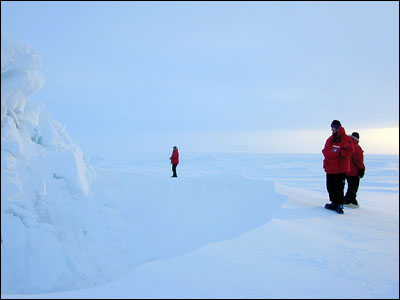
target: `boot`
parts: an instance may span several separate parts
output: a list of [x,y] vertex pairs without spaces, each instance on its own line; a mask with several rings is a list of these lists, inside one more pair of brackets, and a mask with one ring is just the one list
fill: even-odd
[[344,214],[343,204],[337,204],[335,208],[336,212],[340,214]]
[[335,205],[332,203],[327,203],[326,205],[325,203],[325,208],[331,210],[335,210]]

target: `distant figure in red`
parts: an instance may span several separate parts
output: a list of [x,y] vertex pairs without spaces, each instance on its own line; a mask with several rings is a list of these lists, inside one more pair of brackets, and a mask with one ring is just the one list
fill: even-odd
[[172,154],[170,158],[172,166],[173,176],[170,177],[177,177],[176,169],[178,164],[179,164],[179,155],[178,148],[175,146],[174,145]]
[[350,136],[354,141],[354,152],[351,158],[350,171],[346,175],[348,186],[346,194],[344,200],[344,205],[350,207],[354,208],[358,208],[359,206],[358,202],[356,198],[359,186],[360,180],[364,175],[365,171],[364,159],[363,154],[364,151],[362,149],[359,145],[359,132],[353,132]]
[[324,158],[323,164],[326,174],[326,181],[329,198],[331,203],[326,203],[325,208],[335,211],[340,214],[344,213],[343,207],[344,201],[344,189],[346,177],[346,173],[350,171],[350,159],[354,151],[353,139],[347,135],[346,136],[345,130],[341,125],[340,121],[334,120],[331,124],[332,135],[328,138],[322,151]]

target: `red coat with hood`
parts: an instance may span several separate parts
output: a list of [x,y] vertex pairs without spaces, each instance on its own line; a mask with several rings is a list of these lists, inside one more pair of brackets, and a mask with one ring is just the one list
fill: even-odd
[[347,174],[347,176],[359,176],[359,170],[364,170],[365,172],[365,167],[364,163],[363,152],[362,148],[358,145],[358,141],[355,140],[353,141],[354,145],[354,152],[351,158],[350,166],[350,170]]
[[354,151],[353,139],[346,134],[343,127],[339,127],[337,135],[331,135],[327,140],[324,148],[322,152],[324,156],[323,166],[327,174],[333,174],[346,173],[350,171],[350,159]]
[[171,159],[171,164],[179,164],[179,154],[178,149],[174,149],[170,159]]

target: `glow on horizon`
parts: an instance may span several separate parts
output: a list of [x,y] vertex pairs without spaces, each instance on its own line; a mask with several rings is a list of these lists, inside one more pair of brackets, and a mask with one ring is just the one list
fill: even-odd
[[[346,130],[346,134],[350,134],[356,130],[360,135],[360,140],[359,144],[364,151],[364,154],[383,154],[388,155],[395,154],[399,155],[399,128],[368,128],[353,130]],[[327,138],[330,136],[329,130],[318,130],[313,131],[309,131],[287,132],[287,135],[282,135],[285,137],[297,141],[298,148],[288,152],[311,153],[317,152],[314,150],[318,148],[318,154],[323,147]],[[306,140],[309,146],[303,145]]]
[[359,131],[360,135],[360,146],[364,149],[364,153],[375,154],[399,154],[399,127],[395,128],[390,128],[368,129],[364,129]]
[[[383,154],[388,155],[395,154],[399,155],[399,127],[394,128],[379,128],[349,129],[351,130],[346,129],[346,133],[350,134],[356,130],[360,135],[360,140],[359,144],[364,151],[364,154]],[[290,131],[279,133],[282,139],[291,139],[297,147],[290,149],[284,146],[281,152],[298,153],[320,153],[322,148],[323,148],[326,140],[330,135],[329,127],[327,130],[308,130]]]
[[[129,152],[141,151],[145,148],[147,152],[159,151],[162,149],[170,149],[173,144],[178,146],[182,153],[188,152],[249,153],[299,153],[320,154],[324,146],[327,139],[331,134],[329,125],[326,130],[288,130],[232,131],[194,132],[189,136],[183,132],[165,133],[154,133],[149,136],[135,134],[128,140],[134,140],[135,144],[139,144],[141,148],[137,148],[131,144],[125,148]],[[360,136],[360,145],[364,151],[364,154],[399,155],[399,127],[394,128],[356,129],[349,128],[345,133],[350,134],[355,131],[359,132]],[[121,147],[114,150],[119,153],[121,152]],[[127,146],[130,142],[126,140]]]
[[[230,149],[234,152],[262,152],[285,153],[320,153],[327,139],[331,134],[329,128],[325,130],[281,130],[261,131],[226,133],[215,133],[212,138],[208,136],[208,140],[212,145],[214,141],[224,142],[225,148],[215,149],[219,152],[231,152]],[[360,135],[360,145],[365,154],[399,155],[399,127],[393,128],[368,128],[353,130],[346,130],[347,135],[357,131]],[[206,143],[206,138],[204,138],[202,144]]]

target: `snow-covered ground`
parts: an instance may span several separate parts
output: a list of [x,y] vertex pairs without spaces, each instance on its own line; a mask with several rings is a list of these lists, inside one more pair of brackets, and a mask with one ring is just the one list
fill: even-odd
[[[103,273],[114,281],[98,287],[65,292],[22,296],[32,298],[397,298],[399,278],[398,217],[398,156],[366,156],[367,175],[362,179],[358,197],[361,207],[357,209],[346,208],[343,216],[322,208],[327,201],[320,155],[272,154],[183,154],[176,179],[169,177],[171,173],[168,156],[169,155],[142,155],[143,159],[107,159],[98,157],[89,161],[97,173],[89,197],[91,204],[89,219],[96,217],[103,223],[93,221],[87,228],[87,239],[104,240],[103,247],[93,250],[92,255],[107,261]],[[2,295],[8,298],[17,298],[20,296]]]
[[365,154],[366,174],[361,181],[358,197],[360,209],[345,208],[344,216],[322,208],[328,200],[321,154],[186,153],[183,145],[179,145],[181,155],[177,178],[169,178],[172,173],[169,159],[172,149],[165,149],[165,153],[134,153],[126,158],[117,153],[82,153],[79,147],[69,136],[64,127],[52,118],[43,105],[32,103],[28,98],[44,83],[40,73],[40,56],[27,45],[2,33],[1,160],[1,298],[326,298],[399,298],[399,156]]

